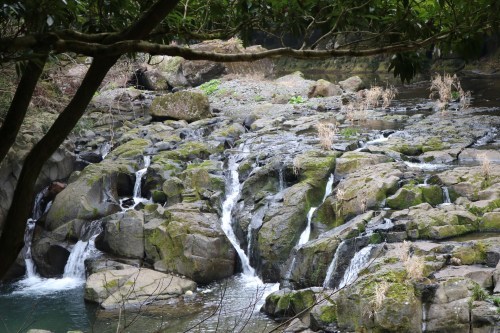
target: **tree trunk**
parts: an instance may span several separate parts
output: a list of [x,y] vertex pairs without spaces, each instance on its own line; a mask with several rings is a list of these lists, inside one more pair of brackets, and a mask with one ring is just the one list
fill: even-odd
[[[2,256],[0,263],[0,279],[4,277],[24,245],[24,233],[27,219],[29,218],[34,197],[34,187],[39,174],[45,162],[64,141],[84,113],[88,105],[108,71],[118,61],[119,56],[95,57],[74,97],[56,120],[47,133],[34,147],[27,156],[17,183],[13,198],[0,239],[0,252]],[[111,43],[118,39],[140,39],[145,37],[172,11],[180,0],[174,0],[170,1],[158,0],[129,28],[122,33],[105,40],[104,43]]]
[[29,61],[27,66],[24,71],[15,93],[7,114],[0,130],[0,165],[3,160],[14,143],[25,116],[35,88],[47,60],[48,54],[44,54],[43,56]]

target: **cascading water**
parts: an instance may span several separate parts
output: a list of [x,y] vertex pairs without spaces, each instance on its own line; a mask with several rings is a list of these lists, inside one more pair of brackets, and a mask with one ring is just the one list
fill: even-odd
[[283,168],[280,167],[279,172],[278,170],[279,178],[279,192],[281,192],[283,191],[285,187],[285,183],[284,178]]
[[[310,237],[311,229],[311,223],[314,212],[316,211],[318,207],[311,207],[308,213],[307,218],[307,225],[305,229],[302,233],[299,239],[298,245],[302,245],[308,242]],[[325,193],[321,202],[321,205],[331,193],[333,189],[334,176],[335,175],[331,174],[326,185],[325,189]]]
[[444,201],[443,204],[451,204],[451,201],[448,188],[449,187],[443,186],[442,189]]
[[227,196],[223,204],[222,223],[222,229],[237,252],[238,255],[242,264],[243,275],[255,277],[255,271],[251,266],[248,257],[240,246],[232,228],[231,221],[231,213],[240,193],[240,188],[238,172],[238,164],[235,160],[235,156],[231,155],[228,160],[228,169],[229,171]]
[[85,272],[84,261],[89,257],[98,253],[98,251],[95,247],[95,240],[100,232],[102,231],[101,220],[94,220],[80,233],[82,234],[79,241],[74,245],[65,267],[63,277],[68,278],[74,278],[85,279]]
[[151,160],[151,156],[144,156],[143,161],[144,167],[135,173],[135,180],[132,199],[133,203],[132,205],[129,198],[125,198],[120,200],[120,206],[123,211],[134,209],[137,205],[141,203],[145,203],[149,201],[148,199],[142,197],[141,190],[142,182],[142,178],[147,171],[150,165]]
[[370,245],[363,248],[355,254],[350,263],[344,274],[343,278],[340,283],[337,289],[340,289],[353,283],[357,278],[360,271],[366,267],[369,262],[373,247],[373,245]]
[[344,247],[348,244],[344,241],[339,244],[339,245],[329,266],[327,270],[326,276],[323,285],[324,288],[328,288],[331,282],[333,275],[337,268],[339,259],[339,254],[343,248]]

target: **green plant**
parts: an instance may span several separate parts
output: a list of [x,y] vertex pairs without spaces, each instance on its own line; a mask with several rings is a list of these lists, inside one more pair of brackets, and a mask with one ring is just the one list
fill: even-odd
[[474,286],[472,290],[472,297],[471,295],[472,301],[483,301],[487,299],[488,297],[488,295],[484,289],[478,284],[474,284]]
[[302,96],[298,95],[299,96],[295,96],[291,97],[288,103],[291,104],[301,104],[305,102],[305,101]]
[[264,100],[264,97],[260,95],[256,95],[254,98],[255,103],[256,102],[259,102]]
[[352,137],[357,136],[359,132],[358,129],[354,128],[352,128],[348,127],[341,130],[340,133],[344,138],[348,139]]
[[199,87],[206,95],[210,95],[219,90],[219,87],[221,83],[221,81],[217,79],[213,79],[209,81],[199,86]]

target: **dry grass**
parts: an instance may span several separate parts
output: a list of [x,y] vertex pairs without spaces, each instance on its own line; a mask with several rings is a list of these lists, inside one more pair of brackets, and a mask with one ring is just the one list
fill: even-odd
[[397,95],[398,91],[394,86],[389,86],[391,87],[386,88],[383,93],[381,97],[382,97],[382,107],[385,108],[389,107],[391,104],[396,95]]
[[430,98],[437,98],[437,105],[439,109],[443,110],[447,109],[449,103],[454,100],[459,99],[460,103],[460,108],[463,109],[468,108],[470,104],[471,94],[468,90],[467,92],[462,89],[460,82],[456,74],[452,76],[449,74],[444,74],[442,77],[440,74],[436,74],[431,81],[431,85],[430,90],[431,91]]
[[402,245],[398,249],[398,254],[399,258],[403,264],[407,273],[407,277],[412,280],[416,280],[420,279],[424,277],[424,273],[425,263],[423,258],[415,255],[410,255],[411,246],[411,242],[404,241]]
[[373,308],[375,312],[379,311],[383,303],[386,298],[386,294],[389,289],[390,285],[387,281],[380,281],[382,282],[376,284],[375,289],[375,291],[373,303]]
[[347,120],[351,122],[358,121],[366,119],[366,111],[381,106],[385,108],[389,107],[398,92],[397,89],[392,86],[384,88],[376,86],[369,89],[359,91],[356,96],[356,101],[351,101],[347,104],[342,106],[342,110],[346,115]]
[[481,170],[485,179],[489,179],[489,178],[491,174],[491,162],[487,155],[484,153],[480,154],[479,153],[478,157],[481,162]]
[[320,123],[316,124],[316,129],[317,129],[321,147],[326,150],[331,150],[338,130],[337,124],[333,123]]
[[294,175],[297,176],[301,173],[302,169],[302,159],[298,156],[294,158],[293,163],[293,167],[292,165]]

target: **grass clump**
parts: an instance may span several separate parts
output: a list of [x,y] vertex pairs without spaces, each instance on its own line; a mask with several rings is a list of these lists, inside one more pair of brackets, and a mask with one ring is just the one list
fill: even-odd
[[338,130],[337,124],[333,123],[319,123],[315,125],[318,132],[318,136],[320,141],[320,144],[323,149],[328,150],[332,149],[332,146],[334,142],[336,134],[337,134]]
[[469,91],[464,91],[461,86],[460,82],[456,74],[452,76],[449,74],[445,74],[441,75],[437,74],[432,78],[430,90],[431,91],[430,98],[437,98],[437,105],[440,110],[446,110],[450,102],[455,100],[459,100],[461,109],[465,109],[470,105],[470,101],[471,95]]
[[206,95],[210,95],[219,90],[219,87],[221,83],[221,81],[217,79],[213,79],[209,81],[199,86],[199,87]]
[[300,104],[305,103],[305,101],[302,96],[298,95],[299,96],[295,96],[291,97],[289,101],[287,102],[290,104]]

